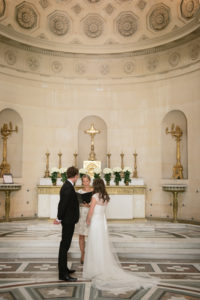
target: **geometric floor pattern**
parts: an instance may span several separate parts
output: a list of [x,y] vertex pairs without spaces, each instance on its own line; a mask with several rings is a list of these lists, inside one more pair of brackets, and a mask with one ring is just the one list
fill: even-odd
[[[150,289],[141,289],[122,294],[116,296],[106,292],[99,291],[92,287],[90,281],[84,281],[82,277],[82,266],[78,258],[70,258],[69,267],[76,270],[76,276],[79,280],[74,283],[67,283],[58,280],[57,258],[18,258],[10,257],[0,258],[0,300],[39,300],[43,299],[54,300],[72,299],[91,300],[122,300],[120,299],[138,300],[200,300],[200,259],[163,259],[158,256],[158,259],[128,258],[129,257],[120,258],[120,263],[124,269],[134,273],[143,274],[147,274],[160,279],[159,285]],[[116,239],[124,237],[128,240],[133,238],[135,240],[147,237],[153,241],[160,239],[171,242],[175,240],[185,240],[189,243],[193,240],[200,239],[200,227],[175,228],[171,229],[167,224],[167,230],[158,230],[157,232],[136,230],[131,232],[124,229],[120,231],[119,227],[113,227],[110,233],[111,239]],[[22,225],[18,227],[12,221],[8,227],[6,223],[0,225],[0,248],[2,241],[6,245],[13,241],[13,246],[19,239],[28,243],[29,239],[36,239],[38,234],[46,241],[60,241],[60,229],[54,231],[41,229],[41,233],[35,230],[26,230]]]
[[0,300],[8,300],[15,299],[19,300],[44,299],[54,300],[59,299],[88,299],[105,300],[130,299],[137,300],[141,299],[160,300],[191,300],[200,299],[200,261],[189,260],[185,261],[163,260],[147,260],[142,261],[138,259],[131,260],[129,259],[121,259],[121,264],[124,269],[135,273],[144,274],[148,274],[161,279],[160,284],[152,289],[141,289],[116,296],[105,292],[98,291],[92,287],[90,282],[83,281],[82,276],[82,266],[77,258],[72,259],[69,263],[71,268],[76,269],[76,275],[79,280],[75,283],[67,283],[57,280],[58,276],[57,263],[56,259],[38,259],[0,259]]

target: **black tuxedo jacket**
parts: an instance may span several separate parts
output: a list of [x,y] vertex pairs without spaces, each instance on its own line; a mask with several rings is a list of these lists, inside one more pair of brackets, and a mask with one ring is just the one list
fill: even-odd
[[72,185],[67,179],[66,181],[61,188],[60,193],[60,200],[58,206],[58,211],[57,218],[63,222],[61,223],[77,223],[79,219],[79,204],[76,193],[73,186]]

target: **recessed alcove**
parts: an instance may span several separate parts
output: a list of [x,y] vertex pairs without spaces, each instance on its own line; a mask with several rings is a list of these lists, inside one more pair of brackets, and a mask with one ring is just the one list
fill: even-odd
[[168,134],[166,133],[166,129],[167,127],[169,131],[171,131],[171,127],[173,123],[175,127],[178,126],[182,129],[182,134],[180,144],[180,151],[181,159],[180,157],[181,164],[183,167],[183,179],[188,179],[188,162],[187,131],[187,120],[185,115],[182,111],[178,110],[173,110],[169,112],[168,112],[164,118],[162,122],[162,178],[165,179],[173,179],[172,174],[173,176],[173,166],[176,165],[177,159],[176,160],[177,154],[176,155],[177,147],[177,143],[175,137],[173,137],[170,133]]
[[[23,147],[22,149],[23,141],[23,122],[21,117],[18,112],[12,109],[8,108],[1,110],[0,113],[0,127],[1,129],[4,123],[8,124],[12,121],[13,128],[14,130],[16,125],[18,128],[18,132],[14,132],[8,137],[7,144],[7,161],[10,165],[11,169],[12,176],[17,178],[22,177],[22,155]],[[3,141],[1,138],[0,143],[0,159],[2,163],[3,153]]]
[[103,169],[106,165],[107,141],[107,126],[104,120],[101,118],[97,116],[90,115],[81,120],[79,124],[78,133],[78,166],[79,168],[83,167],[82,165],[83,161],[88,159],[89,157],[91,143],[91,139],[89,135],[84,132],[86,130],[90,128],[92,123],[96,129],[100,130],[100,133],[95,135],[94,140],[95,148],[94,150],[96,154],[96,160],[97,160],[101,161],[102,167]]

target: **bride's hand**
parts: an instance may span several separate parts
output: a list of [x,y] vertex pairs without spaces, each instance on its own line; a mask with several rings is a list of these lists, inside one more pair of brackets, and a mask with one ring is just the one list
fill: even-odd
[[86,222],[88,226],[90,225],[90,221],[87,217]]

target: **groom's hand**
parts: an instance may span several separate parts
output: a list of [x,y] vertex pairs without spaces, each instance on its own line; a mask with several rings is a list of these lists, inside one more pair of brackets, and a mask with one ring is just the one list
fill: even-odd
[[61,223],[62,222],[57,219],[56,218],[53,222],[53,224],[57,225]]

